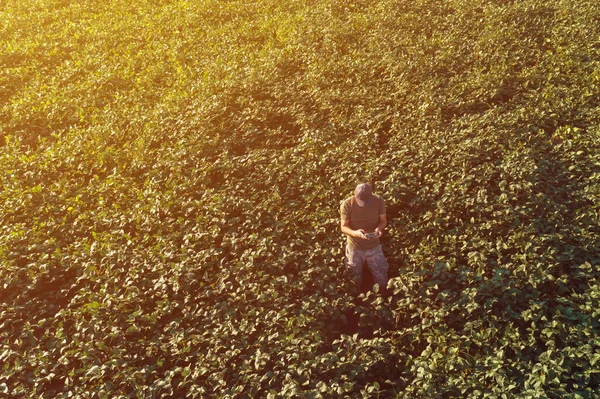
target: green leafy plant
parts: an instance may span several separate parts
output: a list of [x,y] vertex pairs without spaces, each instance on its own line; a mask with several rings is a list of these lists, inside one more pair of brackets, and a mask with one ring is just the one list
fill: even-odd
[[[0,12],[0,218],[0,394],[11,397],[188,398],[221,397],[391,398],[502,397],[590,398],[600,396],[598,276],[600,174],[599,29],[600,8],[594,1],[368,1],[204,1],[24,1],[5,1]],[[387,296],[372,290],[355,299],[343,265],[343,238],[339,230],[339,204],[360,180],[371,180],[387,202],[389,225],[382,240],[391,268]]]

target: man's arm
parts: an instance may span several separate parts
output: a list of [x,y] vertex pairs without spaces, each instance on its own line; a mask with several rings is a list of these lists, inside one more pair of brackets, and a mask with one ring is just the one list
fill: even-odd
[[350,220],[348,219],[341,219],[341,232],[345,234],[353,237],[367,239],[365,235],[365,231],[362,229],[354,230],[350,228]]
[[386,214],[381,214],[383,215],[379,215],[379,223],[376,229],[375,230],[378,234],[379,237],[383,235],[382,234],[384,229],[387,225],[387,218]]

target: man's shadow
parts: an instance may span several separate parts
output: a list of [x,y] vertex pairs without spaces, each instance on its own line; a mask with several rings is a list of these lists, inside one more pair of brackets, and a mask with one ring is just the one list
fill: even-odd
[[362,278],[361,287],[360,285],[359,292],[361,293],[365,293],[372,289],[374,284],[374,280],[372,275],[368,267],[364,266],[366,267],[363,267]]
[[[353,299],[354,307],[364,305],[364,301],[359,296],[359,294],[364,294],[373,289],[374,280],[370,271],[368,267],[364,267],[362,274],[362,280],[357,295]],[[349,308],[345,310],[346,324],[342,329],[342,333],[349,335],[352,335],[358,332],[359,326],[360,314],[356,312],[355,308]]]

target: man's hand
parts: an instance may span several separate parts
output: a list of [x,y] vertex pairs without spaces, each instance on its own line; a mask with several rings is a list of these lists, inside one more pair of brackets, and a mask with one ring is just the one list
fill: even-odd
[[[351,221],[342,219],[340,224],[342,232],[352,237],[368,240],[372,239],[366,236],[367,232],[363,229],[352,230],[350,227],[350,222]],[[376,233],[379,229],[378,235],[377,237],[381,236],[381,233],[380,226],[376,229]]]
[[343,233],[356,238],[368,239],[365,234],[367,233],[364,229],[360,229],[354,230],[350,228],[350,222],[351,221],[342,219],[341,222],[341,230]]
[[366,231],[363,229],[357,229],[359,230],[354,230],[354,237],[359,238],[365,239],[369,239],[366,235]]
[[378,234],[378,238],[382,236],[384,228],[387,226],[387,218],[386,214],[381,214],[383,215],[379,215],[379,223],[375,230]]

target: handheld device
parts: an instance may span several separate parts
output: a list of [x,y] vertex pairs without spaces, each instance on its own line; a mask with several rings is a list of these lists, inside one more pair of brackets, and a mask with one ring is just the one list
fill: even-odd
[[378,233],[377,232],[373,232],[371,233],[367,233],[364,235],[368,238],[374,238],[378,236]]

